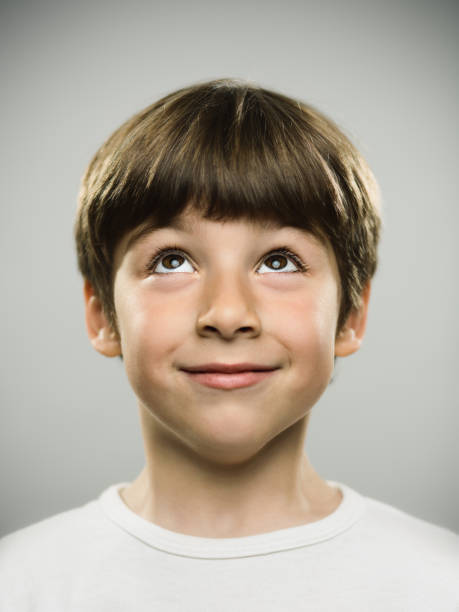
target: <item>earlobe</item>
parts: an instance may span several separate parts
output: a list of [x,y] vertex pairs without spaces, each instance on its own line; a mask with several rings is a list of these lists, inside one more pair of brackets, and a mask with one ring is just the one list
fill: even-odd
[[85,308],[85,314],[87,333],[93,347],[100,353],[108,357],[115,357],[121,355],[121,347],[118,335],[111,327],[103,310],[102,304],[99,298],[95,295],[94,289],[89,281],[85,280],[84,286]]
[[365,287],[361,297],[361,303],[359,307],[351,312],[343,328],[337,336],[335,342],[335,357],[343,357],[355,353],[360,347],[365,333],[370,293],[371,286],[369,282]]

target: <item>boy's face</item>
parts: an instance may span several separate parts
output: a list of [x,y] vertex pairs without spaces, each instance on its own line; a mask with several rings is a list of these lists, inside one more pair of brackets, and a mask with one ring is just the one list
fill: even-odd
[[[171,435],[201,455],[222,460],[240,460],[253,454],[280,433],[306,415],[327,387],[333,370],[335,355],[345,356],[357,350],[364,332],[368,295],[361,310],[353,314],[344,333],[335,338],[340,302],[340,286],[337,265],[332,249],[307,232],[296,228],[254,225],[244,221],[218,222],[205,220],[189,209],[179,219],[180,226],[151,231],[133,241],[134,231],[124,237],[115,253],[114,299],[120,339],[109,336],[95,298],[87,300],[87,319],[94,346],[107,356],[122,353],[128,378],[141,404],[166,435]],[[270,376],[250,386],[227,389],[207,387],[188,375],[183,369],[212,362],[230,364],[249,362],[276,369]],[[278,252],[285,246],[306,265],[305,271],[288,255]],[[174,248],[152,263],[154,251],[164,247]]]

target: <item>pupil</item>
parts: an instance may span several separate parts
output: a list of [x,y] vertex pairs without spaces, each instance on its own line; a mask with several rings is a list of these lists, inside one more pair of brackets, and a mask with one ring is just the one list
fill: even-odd
[[281,263],[279,261],[279,256],[274,256],[274,259],[272,265],[275,269],[279,269],[281,267]]
[[180,262],[176,255],[172,255],[174,256],[170,256],[170,257],[174,258],[170,260],[170,265],[174,268],[180,266]]

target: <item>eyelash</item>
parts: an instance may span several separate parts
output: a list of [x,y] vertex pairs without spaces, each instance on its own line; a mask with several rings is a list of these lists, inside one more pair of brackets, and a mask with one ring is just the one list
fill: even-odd
[[[146,267],[146,272],[150,274],[152,273],[156,265],[162,258],[168,254],[177,253],[175,252],[182,253],[189,258],[188,254],[181,248],[176,245],[169,245],[171,246],[160,247],[156,249]],[[296,272],[306,273],[309,269],[307,265],[294,253],[286,246],[282,246],[270,252],[264,257],[266,258],[273,255],[280,254],[290,258],[299,268]]]

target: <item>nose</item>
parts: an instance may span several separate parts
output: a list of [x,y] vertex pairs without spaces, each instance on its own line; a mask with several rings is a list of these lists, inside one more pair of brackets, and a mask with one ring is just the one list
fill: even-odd
[[262,327],[256,309],[255,299],[247,281],[227,271],[224,273],[220,273],[218,278],[209,279],[209,281],[204,289],[201,304],[201,308],[197,320],[197,330],[199,335],[207,337],[220,336],[228,341],[241,334],[249,338],[258,336]]

